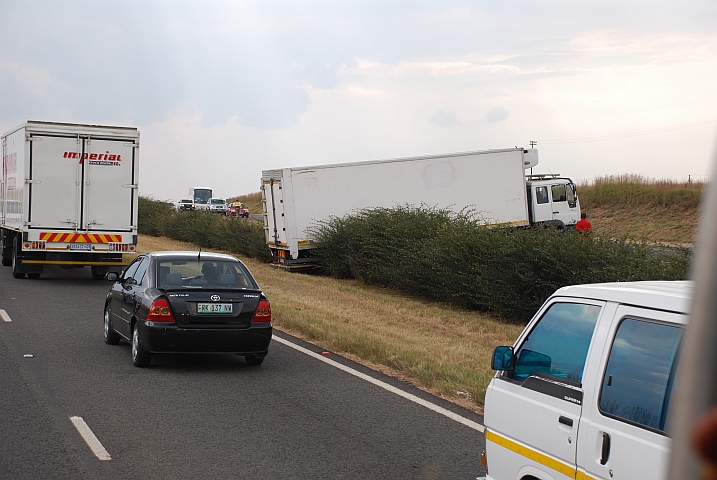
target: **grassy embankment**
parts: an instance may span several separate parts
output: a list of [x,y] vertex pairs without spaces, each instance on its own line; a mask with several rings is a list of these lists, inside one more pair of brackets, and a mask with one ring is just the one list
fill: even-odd
[[693,242],[698,222],[698,208],[701,196],[707,184],[702,182],[681,183],[669,180],[660,180],[648,179],[635,175],[624,175],[597,178],[592,182],[578,186],[580,202],[596,232],[603,236],[618,238],[625,236],[638,240],[642,239],[657,243],[676,244],[690,246]]
[[[512,343],[522,329],[520,324],[502,322],[494,316],[410,297],[385,288],[368,286],[358,280],[339,280],[326,277],[290,274],[276,270],[257,260],[242,257],[254,274],[272,303],[275,324],[278,329],[305,339],[320,346],[412,383],[426,390],[479,412],[482,408],[484,392],[492,372],[489,367],[489,357],[493,346]],[[596,236],[628,237],[659,242],[691,243],[701,184],[684,186],[673,182],[657,182],[634,177],[611,177],[580,187],[580,199],[594,226]],[[140,250],[193,249],[195,245],[142,235],[140,239]],[[260,198],[258,194],[250,194],[239,200],[251,205],[247,198]],[[468,392],[470,398],[457,392]],[[628,221],[636,216],[640,221]]]

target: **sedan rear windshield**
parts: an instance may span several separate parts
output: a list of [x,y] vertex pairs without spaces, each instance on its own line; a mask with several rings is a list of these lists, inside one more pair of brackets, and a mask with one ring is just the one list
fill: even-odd
[[158,262],[158,287],[171,289],[180,288],[194,289],[203,288],[227,288],[258,289],[257,284],[246,269],[241,263],[231,261],[201,260],[168,260]]

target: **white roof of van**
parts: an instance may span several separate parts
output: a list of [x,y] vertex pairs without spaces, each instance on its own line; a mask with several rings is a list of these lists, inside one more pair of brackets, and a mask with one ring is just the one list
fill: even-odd
[[555,292],[552,296],[577,297],[608,301],[635,306],[644,307],[687,314],[689,312],[692,296],[693,288],[693,281],[643,281],[641,282],[621,282],[588,284],[563,287]]

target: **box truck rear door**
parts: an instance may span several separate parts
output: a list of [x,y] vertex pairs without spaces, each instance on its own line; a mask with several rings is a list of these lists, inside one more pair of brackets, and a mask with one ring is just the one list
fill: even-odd
[[87,153],[84,171],[84,187],[83,191],[84,199],[83,228],[90,230],[112,231],[123,232],[132,230],[133,220],[133,203],[135,199],[133,185],[137,175],[135,157],[135,150],[132,143],[125,140],[101,140],[92,138],[86,141],[85,149]]
[[30,228],[63,229],[74,230],[78,224],[80,195],[81,155],[82,147],[77,138],[56,137],[48,136],[32,136],[38,139],[30,142],[30,176],[31,182],[29,186],[30,210],[29,220],[31,224]]

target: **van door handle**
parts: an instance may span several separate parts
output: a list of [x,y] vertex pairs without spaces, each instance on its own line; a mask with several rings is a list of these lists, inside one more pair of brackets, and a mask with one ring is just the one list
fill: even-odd
[[560,416],[559,419],[559,423],[572,427],[573,425],[573,420],[569,418],[564,416]]
[[602,444],[600,464],[605,465],[609,459],[611,443],[611,439],[609,434],[602,432]]

